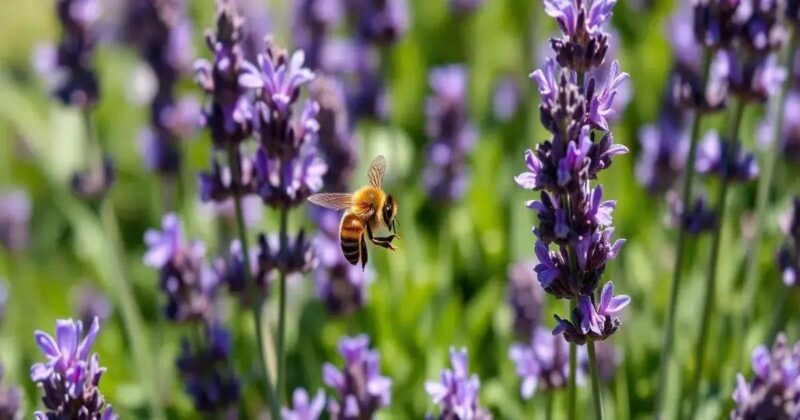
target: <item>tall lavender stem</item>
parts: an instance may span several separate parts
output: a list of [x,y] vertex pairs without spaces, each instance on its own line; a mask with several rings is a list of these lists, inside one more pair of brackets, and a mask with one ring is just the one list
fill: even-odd
[[589,361],[589,365],[592,381],[592,389],[595,413],[596,418],[602,420],[604,416],[602,396],[602,392],[600,388],[600,379],[598,373],[597,360],[596,358],[595,345],[593,341],[589,341],[587,344]]
[[[259,350],[261,371],[265,384],[265,391],[269,404],[272,418],[279,418],[280,410],[280,401],[272,387],[271,379],[267,365],[263,336],[262,307],[263,299],[252,299],[251,309],[255,325],[257,345]],[[235,208],[237,230],[242,253],[243,261],[247,262],[251,261],[240,194],[234,189],[233,199]],[[240,185],[241,170],[240,157],[236,149],[238,145],[232,143],[228,144],[228,152],[231,168],[231,173],[234,185]],[[243,263],[246,286],[251,290],[251,296],[261,296],[253,277],[250,263]]]
[[[658,384],[656,391],[655,410],[654,414],[656,418],[661,418],[663,405],[667,384],[667,380],[674,338],[674,328],[677,305],[678,290],[682,273],[683,253],[686,240],[686,230],[679,228],[677,234],[675,249],[675,261],[672,274],[668,312],[660,362],[660,368]],[[687,159],[684,168],[684,175],[681,195],[683,204],[688,206],[692,199],[693,180],[695,173],[695,167],[694,162],[696,157],[702,114],[696,113],[692,125],[689,149]],[[711,57],[711,51],[708,47],[703,49],[702,74],[703,81],[700,89],[704,90],[709,78]]]
[[[704,297],[703,310],[699,336],[694,353],[696,357],[696,367],[690,389],[692,393],[689,414],[689,418],[693,418],[697,407],[700,391],[700,382],[704,365],[704,356],[711,312],[714,305],[714,296],[719,252],[727,198],[730,183],[723,179],[721,183],[717,205],[715,211],[718,218],[714,230],[709,261],[706,292]],[[737,100],[734,106],[731,133],[728,141],[734,151],[739,143],[738,138],[741,122],[745,108],[745,101]]]
[[[577,345],[573,342],[569,342],[569,374],[568,397],[568,418],[572,420],[577,418],[577,374],[576,376],[577,368]],[[576,308],[576,304],[574,301],[570,301],[569,309],[571,314]]]
[[[287,290],[286,283],[286,274],[285,270],[281,270],[279,276],[279,285],[280,289],[279,300],[279,311],[277,349],[277,388],[276,392],[278,401],[282,401],[285,387],[285,335],[286,313]],[[284,207],[280,209],[280,224],[279,237],[281,250],[286,250],[288,246],[288,236],[287,232],[288,214],[288,209]]]
[[[741,308],[751,308],[759,266],[758,258],[766,215],[766,207],[769,201],[769,195],[775,170],[777,158],[782,152],[780,135],[784,124],[786,97],[792,85],[792,77],[795,67],[794,55],[798,47],[798,36],[796,28],[789,32],[788,48],[785,52],[786,56],[784,62],[789,76],[785,80],[780,94],[776,97],[777,103],[772,135],[771,149],[765,153],[764,168],[758,184],[755,215],[756,219],[756,226],[749,250],[745,254],[747,259],[745,263],[747,268],[743,292],[743,300]],[[744,345],[744,332],[748,326],[750,311],[742,310],[735,326],[735,341],[734,345],[737,349],[736,366],[741,368]]]

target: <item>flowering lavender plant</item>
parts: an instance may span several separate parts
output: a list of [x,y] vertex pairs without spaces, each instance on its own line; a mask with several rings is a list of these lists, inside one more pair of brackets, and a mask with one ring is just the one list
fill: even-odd
[[100,329],[99,321],[95,318],[84,337],[82,322],[69,319],[56,321],[56,339],[38,329],[34,334],[37,344],[48,360],[44,363],[35,363],[31,368],[31,379],[43,389],[45,394],[42,400],[48,411],[37,411],[34,416],[39,420],[52,420],[68,418],[103,420],[117,419],[111,407],[107,404],[98,387],[102,374],[107,370],[99,365],[99,357],[96,353],[90,355],[91,349]]
[[142,58],[148,65],[156,79],[156,89],[150,104],[150,127],[141,134],[141,147],[147,166],[160,174],[173,176],[179,173],[181,164],[180,141],[192,134],[199,117],[199,104],[192,98],[177,99],[175,91],[178,83],[191,69],[194,51],[191,41],[192,33],[184,1],[137,0],[129,3],[123,30],[125,38],[138,49]]
[[162,230],[148,230],[145,234],[145,243],[148,249],[144,256],[144,264],[159,270],[161,290],[167,295],[166,315],[169,319],[179,322],[192,322],[208,319],[213,315],[214,298],[219,285],[219,277],[205,261],[205,246],[200,242],[186,242],[180,220],[175,214],[169,213],[162,218]]
[[492,418],[491,414],[479,405],[478,396],[480,381],[477,375],[469,375],[467,352],[465,348],[457,349],[450,347],[450,358],[452,369],[444,369],[439,382],[431,381],[425,382],[425,390],[431,397],[434,403],[440,407],[441,411],[438,419],[464,419],[487,420]]
[[176,361],[177,368],[185,383],[186,392],[190,395],[197,410],[206,413],[223,411],[237,404],[240,396],[240,387],[238,379],[231,368],[232,340],[228,331],[214,320],[204,326],[203,344],[194,343],[194,347],[186,338],[182,342],[182,351]]
[[733,398],[735,406],[729,417],[734,420],[745,419],[777,418],[794,419],[800,417],[800,384],[797,379],[800,371],[800,343],[790,347],[784,334],[780,334],[776,339],[771,351],[763,345],[756,348],[752,355],[753,379],[748,383],[742,374],[737,374],[736,381],[737,385],[733,393]]
[[344,337],[339,341],[338,349],[345,362],[344,370],[340,370],[328,362],[323,367],[323,380],[326,385],[334,389],[338,395],[336,399],[329,400],[328,409],[331,419],[355,419],[372,418],[379,409],[390,404],[392,383],[390,379],[380,375],[379,368],[380,361],[378,352],[374,350],[369,350],[369,338],[365,335],[360,335],[354,338]]
[[477,135],[468,118],[466,106],[468,77],[466,69],[458,64],[432,69],[428,82],[435,93],[426,101],[427,135],[431,141],[427,149],[428,163],[423,174],[423,181],[430,197],[435,200],[443,202],[451,202],[459,200],[466,192],[467,178],[465,165],[467,156],[474,144]]

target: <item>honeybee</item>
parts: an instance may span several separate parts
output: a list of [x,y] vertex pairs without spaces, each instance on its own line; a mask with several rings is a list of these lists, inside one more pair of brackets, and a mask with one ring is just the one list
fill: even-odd
[[[352,193],[323,193],[311,195],[308,200],[316,205],[335,210],[345,210],[340,223],[340,243],[345,258],[353,265],[357,265],[360,261],[363,269],[368,259],[365,236],[374,244],[394,251],[393,240],[400,237],[396,234],[396,218],[398,207],[396,200],[382,190],[382,181],[386,168],[386,159],[380,154],[369,165],[368,173],[369,185],[363,187]],[[374,236],[374,232],[384,229],[392,234],[382,237]]]

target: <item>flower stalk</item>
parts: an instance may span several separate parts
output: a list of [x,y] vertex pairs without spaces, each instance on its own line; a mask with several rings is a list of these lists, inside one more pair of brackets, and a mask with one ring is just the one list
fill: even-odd
[[[677,234],[674,253],[675,257],[670,288],[670,296],[660,362],[660,368],[655,405],[655,417],[658,418],[662,415],[663,403],[665,396],[669,369],[672,353],[674,337],[674,327],[677,308],[678,291],[682,274],[683,257],[687,233],[685,229],[679,228]],[[698,112],[693,119],[689,147],[681,191],[682,203],[687,207],[692,200],[693,182],[695,171],[694,163],[696,156],[701,124],[702,114]],[[704,91],[709,79],[711,56],[710,48],[703,48],[702,68],[702,88]]]
[[[287,292],[286,280],[287,274],[285,270],[281,270],[279,274],[279,288],[280,286],[279,302],[277,350],[277,388],[276,395],[279,402],[283,400],[283,395],[285,392],[285,378],[286,370],[285,347],[286,314]],[[288,208],[280,208],[280,242],[281,250],[288,249],[288,236],[287,232],[288,216]]]
[[602,396],[602,392],[600,386],[601,384],[598,372],[597,362],[594,342],[590,340],[587,344],[589,363],[590,372],[592,380],[592,389],[595,413],[596,418],[602,420],[604,416]]

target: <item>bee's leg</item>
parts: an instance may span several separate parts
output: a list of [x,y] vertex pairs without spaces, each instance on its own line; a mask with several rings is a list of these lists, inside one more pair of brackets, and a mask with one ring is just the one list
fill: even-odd
[[391,235],[387,237],[374,237],[370,227],[367,225],[366,229],[368,237],[373,244],[395,251],[397,249],[392,245],[392,241],[395,237],[395,235]]
[[360,250],[361,256],[362,269],[363,271],[368,260],[368,257],[366,243],[362,235],[360,243]]

